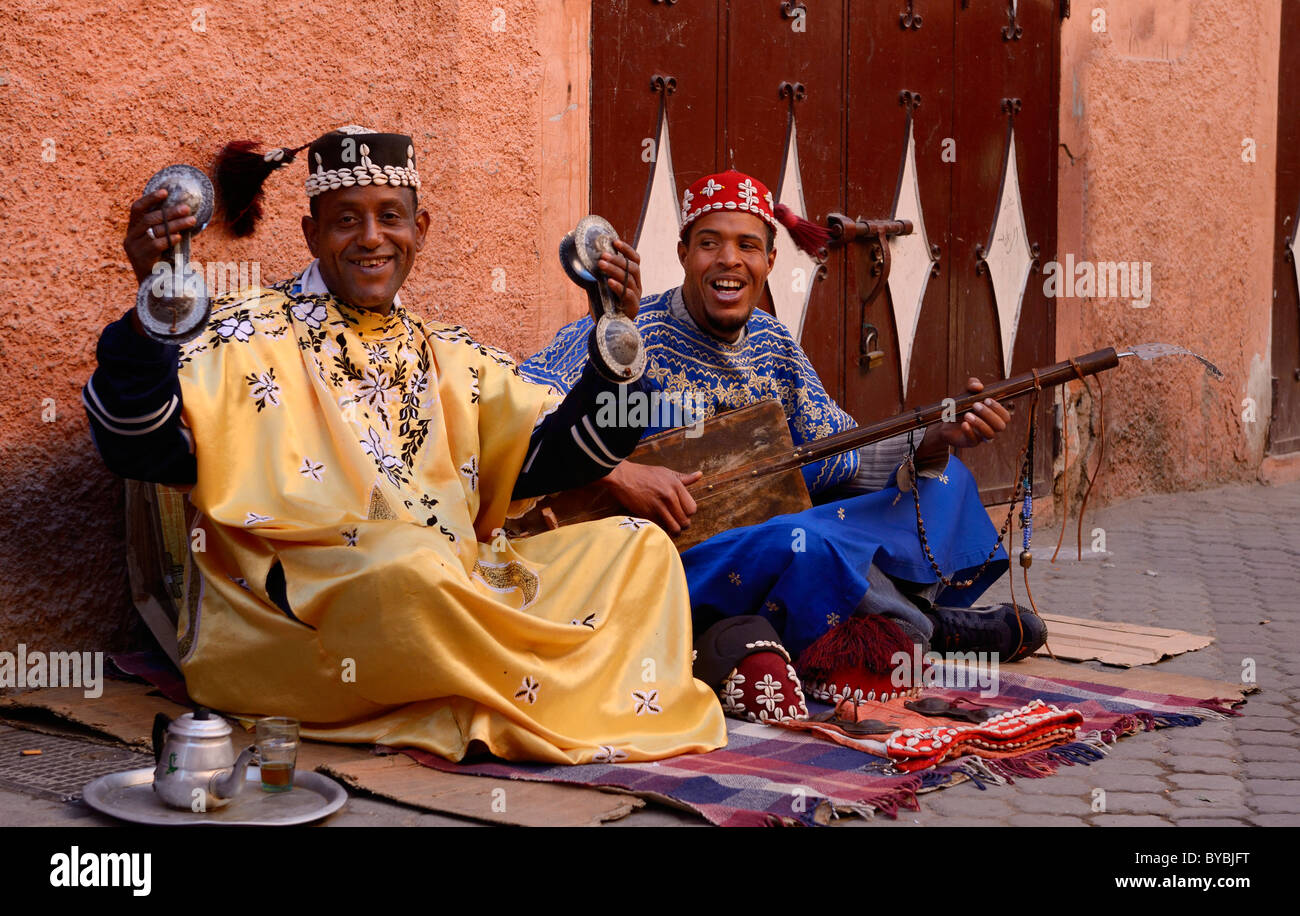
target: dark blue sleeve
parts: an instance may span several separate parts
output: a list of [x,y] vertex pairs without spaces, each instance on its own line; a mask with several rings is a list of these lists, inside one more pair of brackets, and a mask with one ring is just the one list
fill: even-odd
[[634,450],[646,429],[646,425],[628,423],[629,416],[647,417],[649,410],[637,412],[618,409],[620,404],[626,405],[629,398],[648,397],[650,383],[644,375],[635,382],[623,384],[608,381],[587,362],[578,380],[554,411],[543,419],[532,435],[524,465],[513,490],[513,498],[517,499],[554,493],[584,485],[605,476]]
[[134,331],[129,310],[122,318],[108,325],[101,334],[96,351],[98,367],[82,391],[82,399],[90,424],[92,438],[107,467],[120,477],[179,486],[194,485],[197,474],[192,438],[182,424],[181,391],[177,374],[179,349],[176,345],[159,343]]

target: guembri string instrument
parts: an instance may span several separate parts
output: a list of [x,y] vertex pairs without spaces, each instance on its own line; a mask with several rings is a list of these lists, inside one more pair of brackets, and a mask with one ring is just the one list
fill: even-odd
[[[1222,379],[1222,373],[1205,358],[1179,346],[1158,343],[1133,346],[1119,352],[1110,347],[986,385],[980,394],[968,393],[921,407],[860,427],[794,447],[781,403],[770,399],[704,420],[702,432],[683,427],[646,438],[627,460],[684,471],[701,470],[703,477],[688,488],[698,507],[689,527],[673,538],[682,551],[726,529],[756,524],[773,517],[810,508],[812,503],[799,468],[814,462],[959,416],[987,397],[1000,401],[1025,395],[1114,368],[1124,356],[1147,360],[1183,353],[1199,359],[1213,376]],[[513,520],[511,531],[519,535],[533,534],[564,525],[627,513],[605,489],[592,485],[547,497],[523,518]],[[918,526],[924,540],[918,497]]]

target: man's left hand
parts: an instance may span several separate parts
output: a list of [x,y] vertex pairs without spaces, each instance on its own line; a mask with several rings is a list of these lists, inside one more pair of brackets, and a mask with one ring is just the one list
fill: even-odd
[[617,253],[603,254],[598,263],[601,271],[606,275],[608,287],[620,301],[619,308],[630,319],[636,316],[641,295],[639,256],[633,247],[619,239],[614,244]]
[[[973,447],[992,440],[1010,424],[1010,412],[1002,405],[991,397],[977,403],[956,422],[944,423],[935,428],[940,438],[946,445],[954,447]],[[968,378],[967,392],[978,393],[985,389],[979,378]]]

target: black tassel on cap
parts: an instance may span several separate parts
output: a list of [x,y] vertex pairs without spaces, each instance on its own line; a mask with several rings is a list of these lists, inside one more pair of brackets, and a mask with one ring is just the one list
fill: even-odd
[[281,148],[259,153],[257,141],[237,140],[226,144],[217,155],[213,169],[215,189],[223,221],[235,237],[247,237],[254,233],[257,221],[262,217],[263,184],[271,172],[294,161],[296,153],[306,148],[308,143],[295,149]]

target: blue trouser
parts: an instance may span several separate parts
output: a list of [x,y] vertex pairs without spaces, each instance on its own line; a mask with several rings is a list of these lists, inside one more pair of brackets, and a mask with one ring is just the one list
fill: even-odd
[[[828,504],[721,533],[683,553],[697,634],[724,617],[753,613],[768,619],[795,656],[840,621],[855,613],[880,613],[907,622],[928,639],[934,627],[922,610],[942,587],[919,541],[913,497],[892,488]],[[998,536],[984,509],[974,479],[959,460],[951,458],[942,478],[923,478],[920,483],[922,514],[930,550],[941,571],[950,578],[970,578],[991,552]],[[943,589],[942,604],[967,607],[1009,568],[1005,552],[1001,547],[970,589]]]

